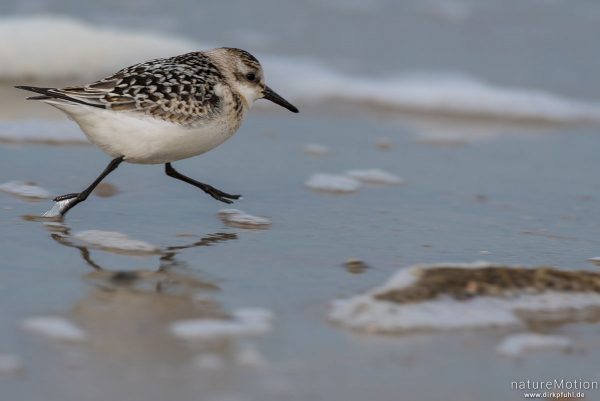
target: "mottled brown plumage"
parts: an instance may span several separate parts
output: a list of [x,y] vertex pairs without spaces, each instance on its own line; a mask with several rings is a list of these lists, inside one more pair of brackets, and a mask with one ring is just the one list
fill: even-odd
[[85,85],[60,88],[43,88],[28,86],[17,87],[41,94],[30,99],[41,100],[63,111],[79,124],[89,140],[113,158],[103,173],[84,192],[71,194],[55,198],[59,202],[67,202],[59,208],[62,216],[76,204],[85,200],[99,182],[122,162],[149,164],[165,163],[165,174],[195,186],[222,202],[230,203],[240,195],[231,195],[181,174],[174,169],[170,162],[199,155],[212,149],[230,138],[239,128],[247,111],[256,100],[263,98],[270,100],[293,112],[299,112],[296,108],[265,85],[262,69],[257,59],[243,50],[231,48],[219,48],[201,52],[194,52],[172,57],[152,60],[127,67],[104,79]]
[[120,111],[132,111],[146,114],[162,119],[182,124],[191,124],[200,119],[205,119],[221,111],[221,101],[215,93],[215,86],[224,79],[218,68],[203,53],[194,52],[170,58],[157,59],[127,67],[108,77],[88,85],[49,90],[49,94],[61,94],[82,101],[89,105]]

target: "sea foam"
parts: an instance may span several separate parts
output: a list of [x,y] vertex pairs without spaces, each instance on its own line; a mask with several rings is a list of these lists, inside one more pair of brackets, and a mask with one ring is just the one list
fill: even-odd
[[231,319],[193,319],[176,321],[170,325],[169,330],[171,334],[179,338],[187,340],[203,340],[227,337],[258,335],[268,332],[271,328],[271,323],[273,316],[272,312],[268,310],[260,308],[242,308],[233,312]]
[[506,338],[497,346],[496,350],[500,355],[512,357],[521,357],[525,352],[551,349],[564,350],[569,350],[573,345],[572,341],[567,337],[555,335],[545,335],[533,333],[521,333],[511,335]]
[[86,336],[85,332],[68,320],[58,316],[41,316],[37,317],[31,317],[24,320],[22,324],[22,327],[27,330],[44,336],[59,340],[72,342],[85,340]]
[[23,198],[37,200],[46,199],[51,197],[50,192],[43,188],[31,182],[19,181],[9,181],[0,185],[0,191]]
[[241,228],[245,228],[264,229],[270,227],[271,222],[268,218],[256,216],[249,214],[237,209],[223,209],[218,212],[219,218],[225,223],[231,226]]
[[405,183],[403,179],[391,173],[378,169],[366,169],[362,170],[356,169],[354,170],[350,170],[346,172],[346,176],[353,178],[362,182],[374,184],[389,185],[397,185]]
[[157,254],[161,250],[156,246],[148,243],[144,241],[133,239],[122,233],[110,231],[94,230],[79,231],[73,235],[74,239],[79,240],[87,246],[96,249],[104,250],[110,252],[130,254],[143,255]]
[[318,191],[337,193],[339,194],[356,192],[361,186],[360,181],[348,176],[334,174],[316,173],[311,176],[304,184],[309,188]]

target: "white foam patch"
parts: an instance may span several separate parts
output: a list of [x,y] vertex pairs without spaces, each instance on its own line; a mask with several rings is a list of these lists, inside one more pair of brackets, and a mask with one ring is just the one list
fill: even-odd
[[30,182],[20,181],[12,181],[0,184],[0,191],[13,195],[25,198],[36,199],[47,199],[52,196],[50,192],[43,188]]
[[359,180],[343,175],[318,173],[311,176],[305,183],[308,188],[319,191],[338,193],[350,193],[355,192],[362,186]]
[[58,340],[69,341],[83,341],[86,337],[85,332],[68,320],[61,317],[53,316],[44,316],[40,317],[33,317],[25,319],[22,324],[23,328],[29,331]]
[[154,254],[159,252],[160,248],[156,246],[140,240],[133,239],[125,234],[111,231],[93,230],[86,230],[74,234],[73,238],[78,240],[93,248],[119,253],[142,254]]
[[169,330],[171,334],[179,338],[189,340],[206,340],[225,337],[232,337],[264,334],[271,329],[271,323],[273,316],[272,312],[265,309],[257,308],[243,308],[235,311],[232,315],[231,319],[195,319],[176,321],[169,326]]
[[558,312],[583,310],[593,307],[600,307],[600,294],[592,293],[571,293],[551,292],[517,295],[510,298],[500,298],[483,296],[464,301],[459,301],[449,297],[441,297],[423,302],[399,303],[376,299],[377,295],[396,289],[406,288],[415,283],[423,269],[444,267],[457,268],[483,268],[496,266],[485,261],[466,264],[456,264],[450,263],[427,265],[417,265],[401,270],[391,277],[387,283],[364,294],[351,298],[334,301],[329,315],[331,320],[346,327],[368,332],[401,332],[419,330],[437,330],[510,326],[520,327],[525,323],[517,312]]
[[17,355],[13,354],[0,354],[0,374],[10,374],[17,373],[23,370],[23,362],[21,358]]
[[222,221],[229,225],[237,227],[246,228],[267,228],[271,225],[271,221],[267,218],[264,217],[254,216],[237,209],[223,209],[218,212],[218,216],[220,217]]
[[67,77],[98,78],[132,64],[149,59],[171,56],[190,51],[198,50],[197,44],[191,41],[163,34],[99,26],[71,18],[59,16],[14,16],[0,18],[0,60],[0,80],[48,80]]
[[519,357],[526,352],[552,349],[563,350],[569,350],[573,345],[572,341],[567,337],[555,335],[545,335],[530,333],[519,333],[507,337],[497,346],[496,351],[502,355],[512,357]]
[[328,153],[329,153],[329,148],[323,145],[314,143],[309,144],[305,145],[303,149],[305,153],[316,156],[322,156]]
[[384,171],[380,169],[368,169],[364,170],[349,170],[344,174],[350,177],[366,183],[388,185],[396,185],[405,183],[403,179],[391,173]]

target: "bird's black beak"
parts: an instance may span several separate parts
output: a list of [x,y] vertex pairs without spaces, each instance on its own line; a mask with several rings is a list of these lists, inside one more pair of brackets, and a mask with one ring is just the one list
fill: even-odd
[[299,111],[298,109],[279,95],[267,86],[266,85],[263,94],[263,98],[271,101],[291,111],[291,112],[298,113]]

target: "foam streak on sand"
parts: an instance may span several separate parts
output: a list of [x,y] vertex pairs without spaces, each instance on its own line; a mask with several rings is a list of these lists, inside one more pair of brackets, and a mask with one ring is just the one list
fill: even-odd
[[364,170],[350,170],[342,175],[320,173],[314,174],[304,183],[307,187],[313,190],[318,191],[343,194],[355,192],[361,188],[363,182],[368,184],[391,185],[403,184],[404,180],[397,176],[388,172],[378,169],[368,169]]
[[271,221],[264,217],[254,216],[237,209],[223,209],[218,212],[218,216],[220,217],[223,222],[231,226],[241,228],[245,228],[264,229],[270,227]]
[[368,169],[364,170],[350,170],[345,173],[345,175],[358,180],[362,182],[373,184],[390,185],[401,184],[405,183],[403,179],[395,175],[385,171],[378,169]]
[[51,197],[50,192],[30,182],[18,181],[11,181],[0,185],[0,191],[13,195],[25,198],[32,199],[46,199]]
[[243,308],[235,311],[232,315],[231,319],[192,319],[173,322],[169,328],[171,334],[179,338],[189,340],[205,340],[223,337],[254,335],[264,334],[270,330],[273,316],[271,312],[267,310],[258,308]]
[[61,317],[53,316],[43,316],[41,317],[32,317],[27,319],[23,322],[23,326],[26,330],[52,338],[65,341],[81,341],[85,339],[85,333],[78,327],[69,321]]
[[304,184],[309,188],[318,191],[337,193],[349,193],[356,192],[361,187],[361,183],[356,179],[342,175],[318,173],[311,176]]
[[496,349],[499,354],[511,357],[518,357],[528,351],[546,350],[548,349],[569,350],[572,346],[572,341],[566,337],[554,335],[544,335],[532,333],[522,333],[509,336],[502,341]]
[[109,231],[95,230],[86,230],[74,234],[74,239],[81,241],[90,247],[103,250],[117,253],[136,254],[144,255],[157,253],[161,250],[156,246],[143,241],[133,239],[122,233]]

